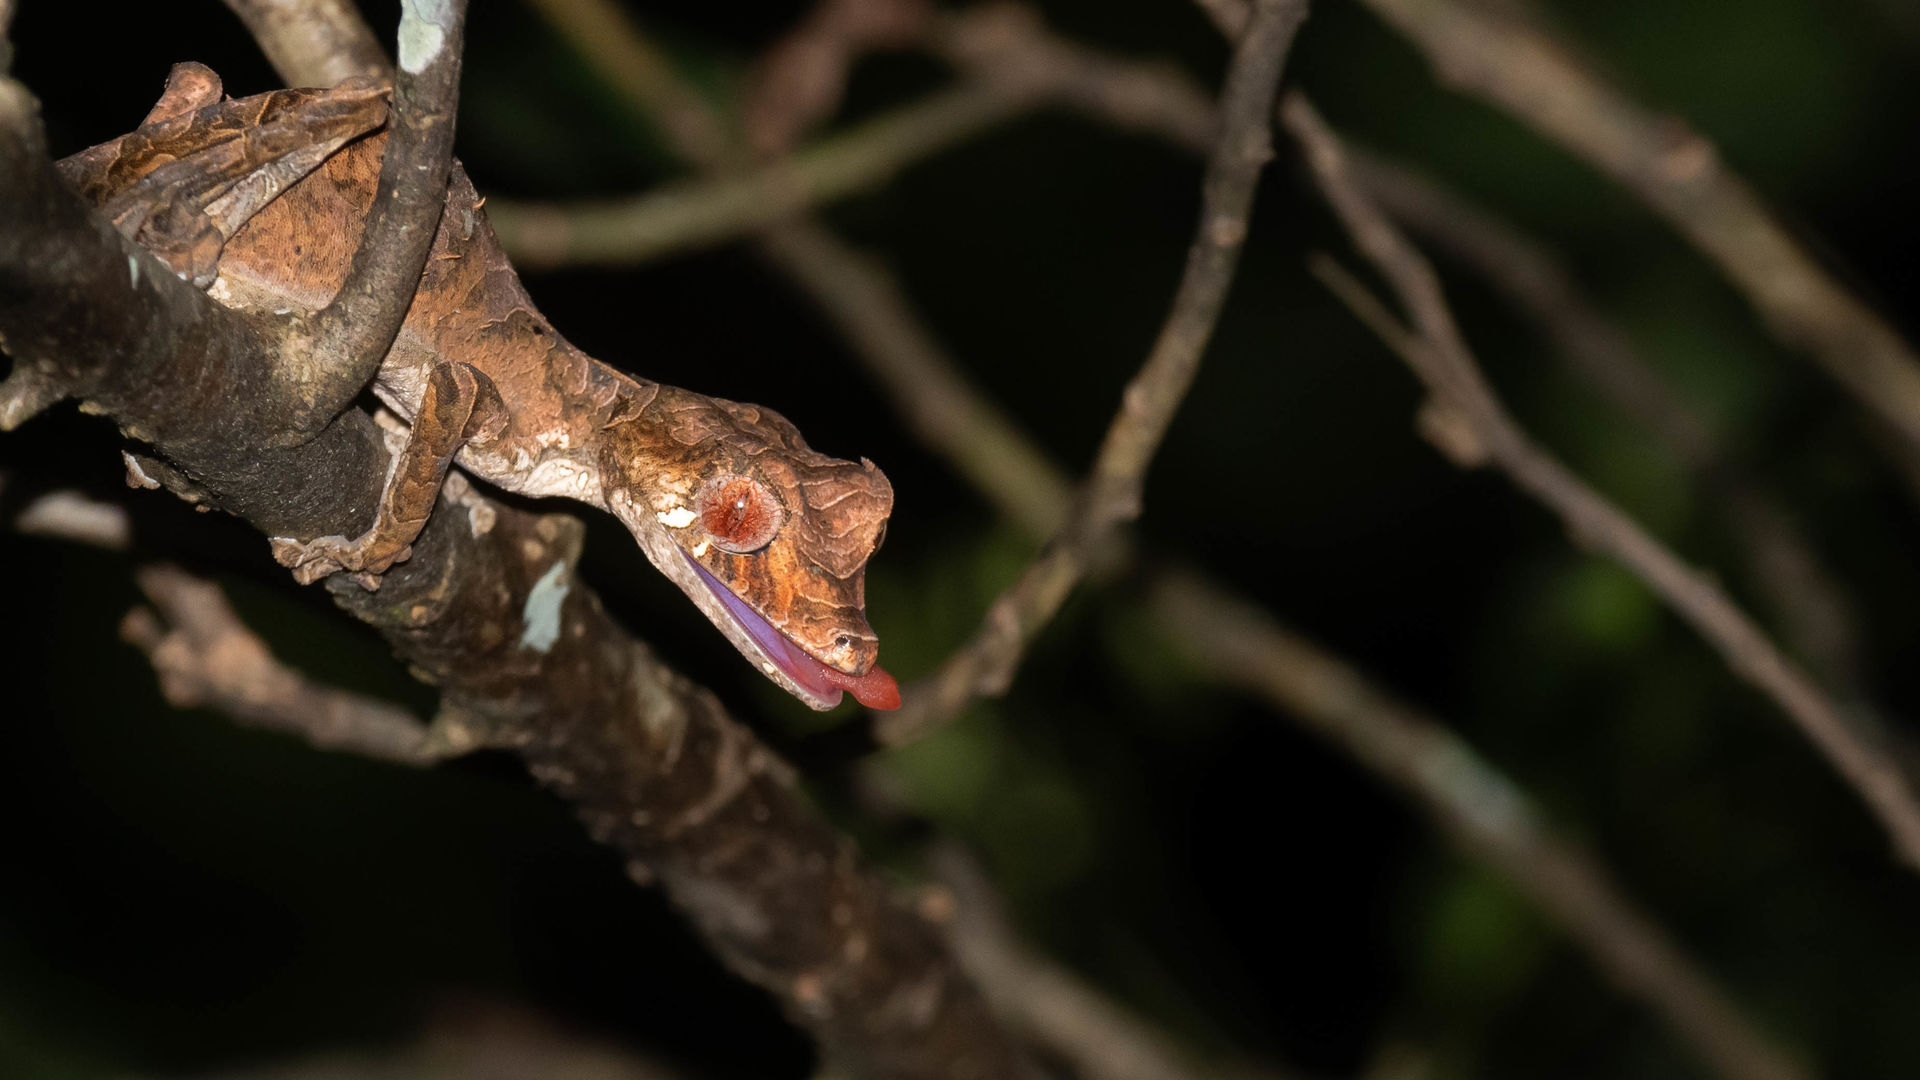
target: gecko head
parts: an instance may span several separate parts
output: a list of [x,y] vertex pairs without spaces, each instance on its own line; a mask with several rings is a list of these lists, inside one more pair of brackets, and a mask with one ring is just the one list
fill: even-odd
[[832,708],[847,690],[870,708],[897,708],[900,696],[894,679],[877,665],[878,639],[864,615],[864,571],[883,536],[893,494],[885,475],[870,462],[837,460],[809,449],[792,424],[769,410],[662,387],[640,416],[608,427],[603,467],[613,509],[634,534],[657,567],[674,580],[742,653],[771,679],[817,710]]

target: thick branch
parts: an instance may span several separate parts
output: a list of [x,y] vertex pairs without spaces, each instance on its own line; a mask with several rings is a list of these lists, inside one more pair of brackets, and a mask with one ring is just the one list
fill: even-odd
[[1304,147],[1317,180],[1361,250],[1379,268],[1409,309],[1419,333],[1401,332],[1358,283],[1322,266],[1322,278],[1384,335],[1431,391],[1434,401],[1424,415],[1459,464],[1491,463],[1506,471],[1516,485],[1561,517],[1578,542],[1621,563],[1712,644],[1733,671],[1775,701],[1860,796],[1888,831],[1901,860],[1920,870],[1920,803],[1890,754],[1835,705],[1709,577],[1691,568],[1534,442],[1504,410],[1460,335],[1431,267],[1347,175],[1342,147],[1302,96],[1291,95],[1282,110],[1284,123]]
[[1220,108],[1220,132],[1205,173],[1199,226],[1172,309],[1145,363],[1123,392],[1121,404],[1068,519],[1018,582],[996,600],[976,636],[921,687],[909,689],[904,707],[876,723],[876,735],[890,746],[914,740],[952,717],[978,696],[1004,691],[1028,642],[1054,615],[1115,529],[1138,516],[1145,472],[1195,375],[1225,300],[1249,226],[1253,197],[1262,167],[1271,155],[1269,124],[1279,76],[1295,34],[1307,13],[1303,0],[1261,0],[1234,54]]
[[1809,353],[1873,412],[1903,434],[1911,451],[1920,451],[1920,358],[1880,316],[1841,285],[1790,233],[1748,185],[1724,165],[1712,144],[1677,119],[1647,111],[1586,68],[1541,31],[1482,5],[1449,0],[1362,0],[1425,52],[1442,81],[1506,110],[1614,178],[1664,216],[1742,290],[1776,335]]

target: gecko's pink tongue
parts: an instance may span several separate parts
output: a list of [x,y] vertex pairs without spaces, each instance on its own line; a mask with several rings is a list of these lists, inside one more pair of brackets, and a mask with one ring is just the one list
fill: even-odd
[[853,694],[859,703],[875,710],[893,710],[901,707],[901,697],[896,680],[876,664],[864,676],[850,676],[805,657],[809,661],[815,663],[826,681]]
[[838,671],[818,661],[776,629],[689,555],[682,552],[706,585],[723,603],[735,619],[784,673],[809,692],[824,700],[837,704],[843,691],[850,691],[861,704],[877,710],[892,710],[900,707],[901,699],[896,680],[876,664],[865,675],[855,676]]

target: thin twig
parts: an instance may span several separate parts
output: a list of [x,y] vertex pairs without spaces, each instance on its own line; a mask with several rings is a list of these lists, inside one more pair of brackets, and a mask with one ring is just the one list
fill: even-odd
[[922,685],[908,689],[902,708],[875,723],[876,736],[887,746],[909,742],[947,722],[978,696],[1003,692],[1033,636],[1053,617],[1113,531],[1139,514],[1145,472],[1193,379],[1224,303],[1248,229],[1258,177],[1271,152],[1269,126],[1278,80],[1287,53],[1306,14],[1305,0],[1260,0],[1231,62],[1220,109],[1220,132],[1206,170],[1199,225],[1171,311],[1145,363],[1124,391],[1122,402],[1067,520],[1015,585],[994,601],[979,632]]
[[1348,172],[1388,214],[1477,271],[1544,330],[1575,369],[1635,420],[1653,432],[1723,503],[1733,534],[1747,554],[1753,583],[1767,596],[1802,654],[1843,685],[1858,685],[1860,669],[1855,620],[1842,586],[1821,561],[1793,513],[1763,482],[1731,459],[1706,422],[1660,377],[1630,340],[1601,311],[1552,252],[1508,222],[1427,177],[1375,154],[1349,147]]
[[[1709,641],[1735,673],[1769,696],[1796,724],[1883,823],[1902,862],[1920,870],[1920,806],[1906,778],[1886,749],[1835,705],[1709,577],[1693,569],[1534,442],[1504,410],[1459,333],[1432,268],[1346,174],[1343,149],[1303,96],[1294,94],[1282,106],[1282,121],[1302,144],[1318,182],[1360,249],[1381,271],[1404,301],[1418,333],[1387,333],[1388,341],[1433,393],[1427,417],[1447,434],[1456,461],[1477,464],[1476,457],[1500,466],[1520,488],[1557,514],[1580,545],[1616,559]],[[1363,287],[1322,260],[1315,269],[1357,311],[1367,306]],[[1370,325],[1393,319],[1382,310],[1371,315]]]
[[1028,99],[992,85],[973,83],[946,90],[810,146],[803,152],[749,172],[709,181],[684,181],[656,188],[636,197],[594,203],[521,205],[498,199],[489,199],[490,218],[502,243],[519,267],[536,269],[564,265],[630,265],[666,254],[714,244],[775,225],[805,208],[884,185],[905,166],[996,125],[1028,106]]
[[1266,615],[1189,574],[1167,573],[1156,581],[1149,601],[1167,637],[1192,663],[1267,700],[1343,748],[1414,799],[1461,844],[1509,879],[1573,940],[1580,944],[1621,991],[1649,1003],[1716,1072],[1730,1080],[1804,1080],[1809,1074],[1793,1057],[1752,1026],[1729,999],[1689,962],[1661,929],[1624,897],[1592,855],[1544,830],[1540,813],[1526,795],[1441,724],[1373,688],[1360,673],[1271,621]]
[[966,8],[930,24],[926,47],[972,80],[1006,87],[1008,91],[1040,96],[1046,102],[1088,114],[1116,128],[1153,134],[1203,156],[1212,148],[1219,124],[1215,104],[1204,87],[1176,64],[1120,57],[1051,32],[1035,8],[1008,0],[997,0]]
[[16,10],[15,0],[0,0],[0,77],[6,77],[10,72],[13,56],[13,48],[9,33]]
[[766,50],[756,64],[740,110],[748,146],[762,156],[789,153],[804,134],[830,117],[840,104],[853,61],[863,53],[877,49],[905,47],[921,36],[934,11],[928,0],[820,0],[796,28]]
[[439,0],[433,3],[403,2],[393,109],[375,197],[348,273],[335,297],[290,338],[297,352],[282,362],[281,371],[298,382],[310,409],[306,424],[296,424],[292,436],[307,437],[331,421],[372,379],[410,310],[437,229],[451,172],[467,0]]
[[1509,18],[1487,6],[1450,0],[1362,0],[1424,51],[1443,83],[1471,93],[1503,109],[1590,162],[1644,200],[1714,262],[1747,297],[1777,337],[1809,353],[1873,413],[1904,435],[1907,464],[1920,452],[1920,359],[1883,318],[1841,285],[1790,233],[1753,190],[1721,161],[1715,146],[1677,119],[1645,110],[1583,65],[1538,27]]
[[452,751],[429,741],[428,730],[411,712],[387,702],[316,683],[281,663],[235,614],[217,585],[173,567],[153,566],[138,572],[139,585],[157,611],[135,607],[122,621],[121,636],[149,656],[167,700],[177,708],[213,707],[245,725],[300,737],[319,749],[336,750],[406,765],[429,765]]

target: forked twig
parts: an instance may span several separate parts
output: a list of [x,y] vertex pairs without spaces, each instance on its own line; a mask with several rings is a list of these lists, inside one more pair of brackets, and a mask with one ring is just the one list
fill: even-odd
[[1707,576],[1690,567],[1541,447],[1505,411],[1460,335],[1432,268],[1347,174],[1342,146],[1303,96],[1294,93],[1282,106],[1283,123],[1302,145],[1318,183],[1360,249],[1390,283],[1408,309],[1416,330],[1399,329],[1397,320],[1356,281],[1327,260],[1316,260],[1315,272],[1400,354],[1433,395],[1422,416],[1429,433],[1458,464],[1496,464],[1523,490],[1558,515],[1579,544],[1619,561],[1709,642],[1733,671],[1776,702],[1859,795],[1886,828],[1902,861],[1920,871],[1920,806],[1902,770],[1869,732],[1853,721]]
[[235,614],[217,585],[170,566],[152,566],[139,571],[139,585],[157,611],[143,607],[130,610],[120,627],[123,639],[141,649],[151,661],[167,700],[177,708],[212,707],[245,725],[302,737],[317,748],[343,751],[406,765],[428,765],[448,755],[452,748],[432,745],[427,727],[408,711],[390,703],[315,682],[281,663]]

